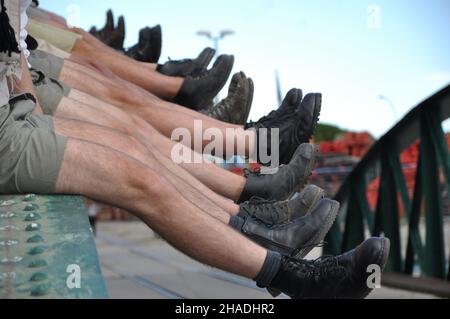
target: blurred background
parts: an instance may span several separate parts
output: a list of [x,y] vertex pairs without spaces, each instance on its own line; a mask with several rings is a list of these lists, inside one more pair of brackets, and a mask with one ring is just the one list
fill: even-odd
[[[104,27],[106,10],[112,9],[115,16],[124,15],[126,23],[125,48],[136,44],[141,27],[162,25],[163,47],[160,64],[169,59],[195,58],[205,46],[217,47],[220,54],[235,54],[235,72],[242,70],[255,81],[255,95],[250,118],[255,121],[278,106],[280,97],[293,87],[303,88],[304,92],[322,92],[323,102],[320,125],[315,137],[320,150],[320,159],[310,182],[325,188],[329,197],[337,197],[342,204],[342,211],[329,239],[330,252],[337,253],[358,243],[378,228],[378,233],[390,237],[393,245],[389,267],[389,273],[401,274],[388,279],[391,287],[376,290],[372,298],[424,298],[450,295],[449,253],[450,249],[449,160],[444,150],[450,145],[450,119],[433,113],[438,105],[449,114],[450,106],[450,2],[446,0],[423,1],[419,0],[315,0],[266,0],[228,1],[196,0],[133,1],[41,0],[40,7],[64,16],[70,24],[88,30],[93,26]],[[137,298],[264,298],[268,295],[248,281],[198,264],[175,250],[124,211],[87,201],[92,221],[99,220],[96,241],[110,297]],[[414,114],[384,139],[379,139],[409,112]],[[427,178],[437,184],[417,183],[421,168]],[[435,124],[424,125],[423,114],[436,118]],[[317,248],[308,258],[319,257],[323,250]],[[418,108],[414,108],[432,95],[431,101]],[[233,167],[237,174],[242,172],[242,167]],[[422,124],[421,132],[417,131],[418,123]],[[415,200],[424,197],[425,204]]]
[[234,71],[243,71],[255,81],[255,93],[251,119],[255,121],[278,105],[276,85],[276,71],[279,75],[281,90],[284,95],[292,87],[302,88],[306,92],[323,92],[323,107],[321,122],[333,124],[345,129],[356,131],[367,131],[375,137],[380,137],[411,108],[450,82],[450,2],[446,0],[423,1],[419,0],[376,1],[358,0],[319,0],[315,1],[295,0],[267,0],[227,1],[195,0],[190,1],[174,0],[155,1],[83,0],[41,0],[40,5],[67,18],[71,24],[89,30],[91,26],[103,27],[105,20],[105,12],[111,8],[116,16],[125,15],[126,31],[125,48],[137,44],[139,28],[161,24],[163,31],[163,49],[160,62],[165,62],[168,57],[175,59],[194,57],[206,46],[213,46],[213,42],[204,36],[197,35],[198,31],[210,31],[214,37],[224,30],[231,30],[235,33],[219,41],[219,53],[235,54],[236,61]]

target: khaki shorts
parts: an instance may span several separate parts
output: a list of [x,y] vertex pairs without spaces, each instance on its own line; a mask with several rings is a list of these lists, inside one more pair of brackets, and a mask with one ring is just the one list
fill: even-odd
[[30,19],[26,28],[28,32],[32,37],[42,39],[47,41],[56,47],[68,53],[71,53],[76,41],[82,38],[82,36],[76,33],[56,27],[36,21],[37,20]]
[[64,59],[49,53],[39,50],[33,50],[35,51],[30,51],[30,55],[27,61],[31,64],[32,68],[39,70],[43,72],[51,78],[55,79],[59,79],[64,63]]
[[31,68],[30,72],[32,79],[36,95],[43,111],[47,115],[53,115],[60,103],[63,97],[68,97],[70,91],[70,87],[60,81],[48,77],[42,72]]
[[67,59],[69,58],[71,54],[64,51],[56,47],[47,41],[39,38],[35,38],[38,44],[37,50],[43,51],[49,53],[62,59]]
[[28,93],[11,98],[8,104],[0,107],[0,148],[0,194],[28,193],[49,194],[54,193],[68,138],[55,133],[51,116],[31,114],[36,104]]
[[29,6],[26,11],[28,17],[32,19],[38,19],[51,20],[51,16],[46,12],[37,7]]

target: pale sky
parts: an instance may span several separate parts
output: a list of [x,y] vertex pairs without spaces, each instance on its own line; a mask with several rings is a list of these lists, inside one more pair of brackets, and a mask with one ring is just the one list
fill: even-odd
[[[207,38],[196,35],[197,30],[210,30],[216,33],[223,29],[232,29],[237,33],[220,42],[220,53],[235,54],[236,62],[233,72],[242,70],[255,81],[255,94],[251,118],[255,120],[277,107],[275,84],[275,70],[279,71],[283,93],[294,87],[302,88],[306,92],[322,92],[323,100],[321,122],[334,124],[344,128],[359,131],[366,130],[379,137],[409,110],[418,103],[450,83],[450,0],[376,0],[372,1],[360,0],[248,0],[244,1],[190,0],[133,1],[107,0],[40,0],[41,6],[69,18],[72,22],[86,29],[93,25],[100,27],[104,26],[106,9],[112,8],[116,16],[123,14],[126,20],[127,32],[126,45],[131,46],[137,41],[139,28],[161,24],[163,31],[163,50],[160,62],[166,61],[168,57],[175,59],[196,56],[206,46],[213,46]],[[395,106],[395,115],[390,104],[377,98],[381,94],[389,98]]]

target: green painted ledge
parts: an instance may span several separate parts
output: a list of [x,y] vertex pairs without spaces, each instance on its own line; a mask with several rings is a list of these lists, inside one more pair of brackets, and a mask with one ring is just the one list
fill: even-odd
[[[82,198],[77,196],[58,196],[6,195],[0,197],[0,298],[46,298],[69,299],[89,298],[100,299],[107,298],[106,288],[100,267],[95,243]],[[74,287],[74,275],[68,272],[74,264],[79,267],[79,288]]]

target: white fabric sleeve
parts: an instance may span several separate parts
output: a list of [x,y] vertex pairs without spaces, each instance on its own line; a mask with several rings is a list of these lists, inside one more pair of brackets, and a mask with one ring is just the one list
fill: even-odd
[[[19,44],[20,48],[24,55],[27,61],[28,62],[28,58],[30,54],[30,53],[27,49],[27,45],[25,39],[26,39],[28,34],[27,33],[26,29],[25,29],[28,23],[28,17],[26,13],[27,8],[31,5],[32,1],[33,0],[20,0],[20,25]],[[30,67],[32,66],[28,63],[28,66]]]
[[[0,107],[8,102],[9,98],[9,91],[7,83],[7,78],[14,77],[21,80],[21,74],[22,72],[20,58],[20,54],[12,52],[11,56],[5,52],[0,52]],[[17,42],[19,42],[19,32],[18,32],[20,23],[19,22],[20,18],[19,16],[20,0],[5,0],[5,5],[9,19],[11,27],[14,29]]]

